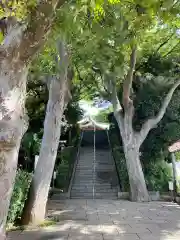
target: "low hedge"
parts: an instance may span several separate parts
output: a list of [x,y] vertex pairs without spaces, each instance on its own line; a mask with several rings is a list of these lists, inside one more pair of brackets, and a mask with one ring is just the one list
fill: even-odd
[[120,179],[121,189],[122,192],[128,192],[130,189],[128,173],[127,169],[126,162],[124,154],[121,150],[121,148],[116,146],[116,147],[113,148],[113,156],[116,163],[117,167],[118,174]]
[[76,160],[77,151],[77,147],[71,146],[64,148],[62,152],[61,153],[61,161],[59,165],[58,165],[56,170],[57,174],[55,182],[55,187],[58,188],[62,189],[63,191],[67,191],[71,177],[74,166],[75,158]]
[[146,181],[147,187],[149,191],[155,191],[166,192],[169,190],[168,183],[168,182],[172,180],[172,170],[168,163],[163,160],[158,161],[158,159],[157,158],[155,162],[149,162],[144,170],[145,179]]
[[15,180],[14,189],[13,191],[8,214],[7,222],[7,226],[12,225],[13,225],[20,220],[22,213],[24,207],[25,201],[27,198],[28,192],[30,185],[32,177],[32,174],[27,172],[23,170],[18,169]]
[[[142,166],[147,187],[149,191],[157,191],[164,192],[168,191],[168,183],[172,178],[172,171],[165,160],[164,159],[160,159],[156,158],[158,159],[149,159],[149,163],[145,165]],[[120,180],[121,187],[121,191],[126,192],[130,190],[128,173],[127,168],[125,157],[123,151],[122,143],[119,140],[117,132],[113,132],[112,129],[109,133],[111,146],[112,148],[113,156],[117,166],[117,169]]]

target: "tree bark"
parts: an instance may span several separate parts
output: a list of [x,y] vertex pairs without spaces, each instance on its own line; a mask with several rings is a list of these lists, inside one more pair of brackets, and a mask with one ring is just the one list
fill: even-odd
[[5,227],[8,211],[10,200],[12,193],[15,178],[16,174],[18,155],[21,140],[23,135],[27,129],[28,124],[27,123],[28,118],[27,118],[25,110],[26,79],[27,77],[27,68],[22,66],[22,68],[16,69],[12,68],[12,65],[8,61],[4,60],[0,64],[0,239],[5,239]]
[[64,104],[64,93],[62,88],[57,84],[57,80],[53,79],[51,85],[49,95],[49,100],[48,102],[46,114],[44,126],[44,133],[42,142],[41,147],[39,159],[36,167],[35,172],[31,186],[29,197],[26,204],[23,215],[22,222],[25,225],[31,223],[35,224],[43,221],[45,217],[47,199],[51,180],[55,162],[57,153],[57,149],[59,144],[59,140],[61,131],[61,119],[63,114]]
[[[0,239],[5,239],[5,227],[8,211],[10,200],[12,193],[16,173],[18,154],[21,140],[23,135],[27,129],[27,119],[25,109],[26,83],[28,67],[33,58],[45,41],[48,35],[53,23],[56,8],[61,6],[66,0],[49,0],[45,2],[43,1],[38,1],[36,8],[29,12],[28,21],[26,25],[20,25],[17,21],[15,17],[11,18],[7,18],[5,31],[2,31],[4,36],[4,40],[0,46]],[[0,30],[2,30],[2,26],[1,24]]]
[[[123,148],[125,156],[128,174],[130,187],[130,195],[131,201],[140,202],[146,202],[150,201],[149,195],[148,192],[145,181],[144,175],[142,169],[142,167],[139,156],[140,156],[139,147],[140,149],[140,144],[137,133],[135,133],[130,122],[129,121],[127,115],[125,119],[125,117],[120,116],[121,113],[118,114],[120,115],[116,115],[116,119],[118,123],[119,128],[123,143]],[[131,119],[131,116],[128,117]]]
[[134,113],[134,109],[133,102],[130,98],[131,88],[132,88],[133,74],[135,68],[136,60],[136,46],[133,46],[130,58],[129,70],[123,84],[123,96],[122,101],[124,109],[122,109],[120,102],[117,95],[116,84],[113,78],[109,75],[111,82],[111,100],[113,105],[114,115],[118,123],[118,124],[122,138],[127,167],[128,172],[131,191],[131,201],[148,201],[150,200],[145,181],[144,175],[142,169],[141,163],[139,157],[139,150],[141,145],[147,136],[150,130],[158,124],[163,117],[167,108],[172,97],[174,92],[180,84],[180,80],[175,83],[171,88],[165,98],[160,109],[158,114],[153,118],[148,119],[143,125],[140,132],[135,132],[133,128],[132,122]]
[[139,202],[145,202],[150,201],[150,198],[147,189],[141,164],[139,156],[140,155],[138,147],[135,142],[134,144],[133,142],[126,145],[124,142],[124,150],[126,161],[129,179],[130,186],[131,192],[130,196],[132,201]]
[[30,223],[35,225],[43,221],[45,217],[46,209],[46,205],[51,181],[58,149],[59,141],[61,133],[61,122],[64,110],[68,102],[69,88],[70,87],[69,82],[67,70],[68,65],[66,59],[65,60],[67,53],[63,52],[64,56],[60,56],[61,61],[65,61],[63,65],[61,70],[60,79],[56,78],[52,79],[49,86],[49,98],[47,106],[46,115],[44,125],[44,132],[41,146],[39,159],[36,167],[30,190],[29,195],[24,210],[22,218],[22,224],[27,225]]

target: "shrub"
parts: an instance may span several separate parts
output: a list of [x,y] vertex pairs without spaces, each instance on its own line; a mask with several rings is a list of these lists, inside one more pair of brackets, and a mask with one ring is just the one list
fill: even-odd
[[121,150],[120,147],[114,147],[113,150],[113,154],[115,162],[116,162],[118,174],[120,179],[121,189],[124,192],[128,192],[130,188],[129,183],[128,171],[127,170],[126,162],[124,154]]
[[130,189],[128,173],[127,168],[126,162],[122,146],[121,145],[121,140],[119,135],[119,131],[116,131],[119,129],[117,129],[112,126],[109,132],[110,145],[111,145],[113,157],[117,167],[117,173],[119,177],[120,181],[121,191],[124,192],[128,192]]
[[168,191],[168,183],[172,178],[172,170],[170,166],[164,160],[160,160],[156,159],[156,162],[150,162],[146,167],[146,169],[144,169],[146,183],[149,191],[158,191],[162,192],[164,191]]
[[68,147],[67,147],[62,150],[60,158],[61,158],[61,161],[57,168],[57,175],[56,179],[55,184],[56,187],[61,189],[63,190],[67,190],[71,176],[73,170],[75,157],[76,157],[77,147],[70,146]]
[[30,186],[30,183],[32,178],[32,174],[28,173],[25,171],[19,169],[17,172],[15,180],[15,183],[13,193],[11,199],[8,215],[7,222],[8,225],[12,225],[21,218],[21,216],[23,209],[25,201],[27,198],[28,191]]

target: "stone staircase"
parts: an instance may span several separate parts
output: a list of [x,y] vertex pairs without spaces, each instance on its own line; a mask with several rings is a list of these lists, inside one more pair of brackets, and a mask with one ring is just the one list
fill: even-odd
[[81,147],[78,161],[75,173],[71,190],[71,198],[88,199],[116,199],[118,192],[118,180],[114,163],[109,147],[107,148],[96,148],[95,155],[94,159],[94,146],[85,147]]

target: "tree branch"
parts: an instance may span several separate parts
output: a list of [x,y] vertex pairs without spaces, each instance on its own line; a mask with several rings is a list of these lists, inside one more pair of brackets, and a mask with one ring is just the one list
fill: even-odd
[[8,6],[8,1],[9,0],[5,1],[0,0],[0,5],[1,9],[5,12],[10,12],[11,14],[12,10],[10,6]]
[[118,124],[121,131],[123,131],[124,127],[123,120],[122,112],[122,108],[117,94],[116,84],[114,79],[112,79],[111,82],[111,100],[113,107],[114,116]]
[[179,40],[177,44],[175,44],[175,45],[170,51],[163,55],[163,58],[167,57],[167,56],[173,52],[180,43]]
[[180,80],[173,85],[167,94],[162,104],[161,109],[160,109],[158,114],[153,118],[148,119],[143,125],[139,134],[138,133],[140,144],[141,145],[147,136],[149,132],[152,128],[156,127],[156,125],[160,122],[163,117],[170,102],[172,98],[174,92],[180,84]]
[[106,86],[105,85],[105,81],[104,81],[102,72],[100,68],[97,68],[93,66],[92,69],[95,73],[96,74],[97,72],[100,76],[102,83],[103,88],[107,95],[108,94],[109,96],[110,92]]
[[68,52],[66,44],[63,40],[59,40],[59,38],[56,44],[58,46],[56,46],[58,54],[56,61],[58,70],[58,72],[60,75],[60,79],[61,81],[61,76],[67,76],[67,70],[69,63],[69,59]]
[[137,49],[135,45],[134,47],[133,45],[131,54],[130,59],[130,65],[128,73],[124,81],[123,88],[123,105],[125,109],[125,111],[128,107],[130,102],[133,102],[130,99],[130,93],[132,85],[133,78],[133,74],[135,69],[136,61],[136,53]]
[[76,63],[74,63],[78,76],[79,80],[81,80],[83,83],[83,78],[82,78],[78,67]]
[[157,48],[156,53],[165,45],[167,44],[170,39],[174,36],[174,33],[172,34],[162,43],[161,43],[159,47]]
[[55,11],[57,7],[61,7],[65,2],[67,0],[41,0],[35,8],[31,9],[31,13],[28,17],[28,20],[27,27],[23,34],[21,42],[16,51],[20,54],[19,55],[20,59],[24,62],[27,63],[31,60],[45,41],[49,33],[55,18]]
[[64,100],[65,104],[64,108],[66,108],[69,102],[72,98],[71,89],[71,85],[74,75],[74,69],[71,67],[69,67],[67,74],[67,80],[66,85],[67,83],[65,98]]
[[115,115],[118,114],[122,111],[122,108],[119,100],[117,94],[116,85],[115,87],[115,82],[112,81],[112,87],[111,98],[112,102]]

